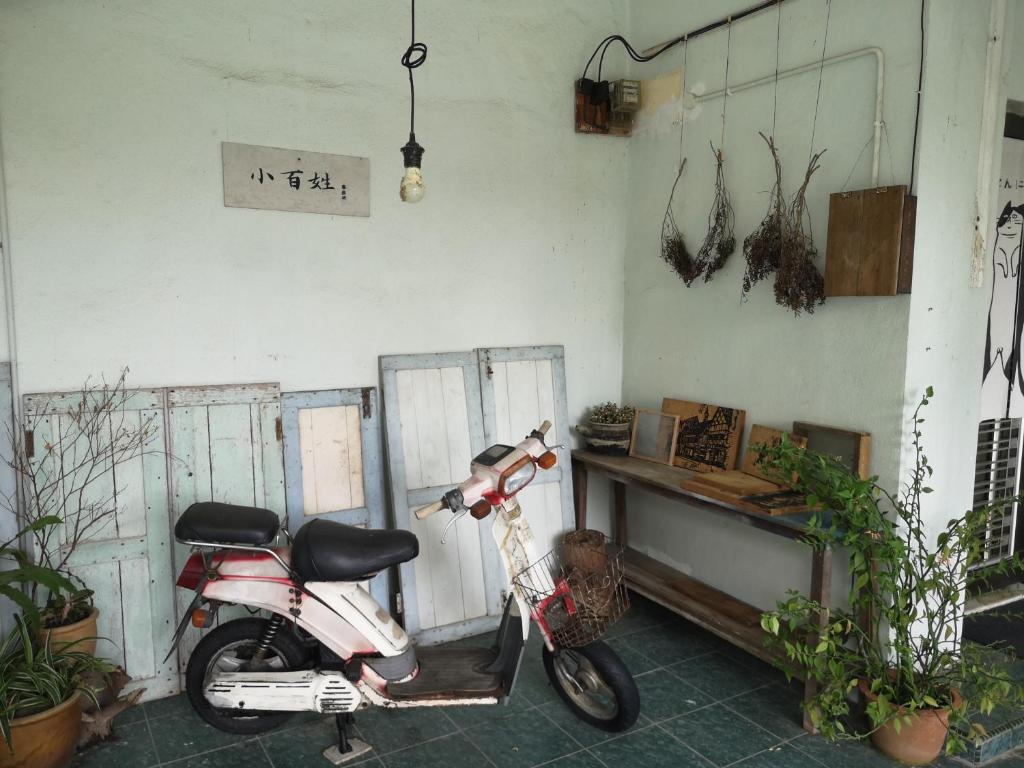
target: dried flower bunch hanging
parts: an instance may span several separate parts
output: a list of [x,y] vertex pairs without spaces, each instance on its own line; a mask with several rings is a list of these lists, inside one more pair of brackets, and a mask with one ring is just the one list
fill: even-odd
[[[811,234],[807,211],[806,192],[812,176],[819,167],[819,159],[824,154],[824,150],[811,156],[803,183],[793,197],[782,231],[782,244],[774,288],[777,305],[788,307],[798,316],[802,310],[812,314],[815,306],[825,303],[824,278],[813,262],[818,253]],[[807,230],[803,227],[807,221]]]
[[734,224],[734,214],[725,184],[723,157],[721,149],[716,150],[712,143],[712,149],[716,162],[716,174],[714,198],[708,219],[708,231],[696,257],[697,274],[703,274],[705,283],[710,281],[716,271],[720,269],[735,249]]
[[778,269],[780,261],[784,229],[787,225],[787,204],[782,191],[782,170],[777,148],[774,143],[774,137],[770,138],[759,132],[771,152],[775,170],[775,182],[770,192],[768,211],[755,231],[746,237],[743,243],[746,266],[743,282],[743,294],[748,293],[756,283],[768,277]]
[[685,158],[681,161],[676,179],[672,187],[663,221],[661,237],[661,257],[684,281],[688,287],[702,272],[690,253],[674,218],[672,206],[675,191],[682,177],[686,162]]

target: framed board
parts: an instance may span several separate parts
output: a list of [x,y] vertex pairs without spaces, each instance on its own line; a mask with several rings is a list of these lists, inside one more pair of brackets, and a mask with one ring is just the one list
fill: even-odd
[[637,409],[633,420],[629,454],[632,457],[663,464],[671,465],[674,459],[680,420],[679,416],[646,409]]
[[663,413],[679,416],[679,425],[676,442],[676,453],[673,461],[674,465],[700,472],[728,471],[735,468],[745,419],[745,411],[741,409],[674,399],[664,398],[661,409]]
[[852,472],[863,480],[869,477],[871,435],[865,432],[803,422],[793,422],[793,434],[807,439],[807,449],[835,457]]

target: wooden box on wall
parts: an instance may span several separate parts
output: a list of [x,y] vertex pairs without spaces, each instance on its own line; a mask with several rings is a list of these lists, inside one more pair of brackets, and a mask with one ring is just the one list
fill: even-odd
[[896,185],[830,195],[825,278],[825,293],[827,297],[848,296],[887,296],[910,293],[913,267],[914,232],[916,217],[916,197],[908,195],[906,185]]

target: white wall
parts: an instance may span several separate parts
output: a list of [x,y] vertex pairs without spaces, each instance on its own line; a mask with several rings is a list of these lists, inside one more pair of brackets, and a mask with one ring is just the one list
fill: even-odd
[[[678,133],[630,139],[630,181],[624,350],[624,397],[642,406],[657,408],[663,395],[746,408],[748,425],[757,423],[786,428],[796,419],[866,430],[873,434],[872,469],[891,485],[898,463],[908,304],[907,297],[832,299],[809,316],[796,317],[775,304],[770,281],[757,285],[743,302],[741,295],[744,261],[740,246],[710,283],[686,287],[658,257],[661,224],[678,157]],[[809,553],[801,547],[694,510],[687,510],[647,495],[631,495],[631,540],[656,557],[756,605],[768,608],[788,588],[807,588]],[[908,183],[918,62],[917,1],[834,0],[829,23],[827,56],[876,45],[885,53],[885,102],[880,184]],[[871,187],[870,165],[873,125],[876,72],[874,58],[868,57],[824,68],[814,147],[827,150],[809,188],[810,213],[823,267],[829,192]],[[770,155],[756,131],[771,133],[773,85],[735,94],[726,105],[725,170],[736,216],[736,237],[740,243],[763,218],[773,177]],[[720,139],[722,101],[717,100],[688,115],[683,140],[688,169],[676,195],[674,214],[693,252],[705,233],[715,168],[707,141]],[[787,195],[794,193],[806,170],[818,82],[818,71],[779,81],[776,132]],[[632,3],[630,39],[641,48],[719,18],[722,8],[697,0]],[[775,71],[777,12],[770,11],[736,24],[732,32],[729,80],[734,85]],[[782,6],[781,70],[821,59],[826,6],[822,0],[790,0]],[[694,40],[686,54],[686,90],[711,92],[723,86],[727,35],[724,29]],[[643,78],[682,66],[682,48],[633,71]]]
[[[417,138],[425,147],[426,200],[416,207],[399,203],[400,152],[408,133],[408,84],[399,59],[409,40],[409,2],[313,2],[162,0],[8,0],[0,11],[0,120],[16,298],[21,391],[75,387],[89,374],[113,374],[127,364],[133,385],[279,381],[286,390],[356,386],[377,382],[377,355],[539,343],[565,344],[571,416],[593,401],[618,397],[621,377],[626,146],[573,133],[571,84],[594,41],[624,24],[625,6],[612,0],[420,3],[417,36],[430,47],[429,59],[417,72]],[[223,208],[220,145],[223,140],[370,157],[373,215],[368,219]]]

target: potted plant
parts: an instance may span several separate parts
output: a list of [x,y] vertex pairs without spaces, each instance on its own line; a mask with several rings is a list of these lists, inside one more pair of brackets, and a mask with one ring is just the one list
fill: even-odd
[[599,453],[624,455],[628,453],[630,440],[630,428],[635,412],[634,406],[620,405],[610,402],[594,405],[590,410],[589,416],[585,424],[577,425],[577,430],[583,435],[589,449]]
[[[156,434],[153,417],[130,419],[125,412],[134,393],[126,387],[127,368],[113,384],[86,382],[75,396],[27,414],[21,431],[12,436],[12,454],[7,463],[15,470],[23,489],[23,509],[19,517],[27,523],[26,533],[37,564],[64,577],[62,582],[30,581],[28,598],[32,605],[45,604],[40,613],[21,605],[43,639],[56,648],[73,643],[76,650],[95,654],[98,611],[92,603],[92,591],[69,571],[69,562],[79,546],[115,525],[118,510],[112,475],[119,467],[147,453]],[[18,515],[12,500],[7,501],[9,513]]]
[[106,673],[110,668],[108,664],[88,654],[68,648],[59,650],[40,644],[21,616],[16,616],[16,626],[0,644],[0,729],[4,741],[0,748],[0,768],[66,768],[75,750],[82,724],[79,700],[83,695],[95,701],[94,691],[82,680],[86,672]]
[[[833,458],[794,446],[787,438],[776,446],[760,446],[762,463],[783,477],[796,477],[795,487],[807,496],[808,505],[831,511],[813,516],[805,541],[813,547],[838,546],[849,551],[851,587],[848,604],[835,609],[826,608],[794,590],[760,619],[768,642],[778,651],[776,663],[787,675],[805,677],[817,684],[817,691],[805,706],[812,722],[827,739],[870,736],[879,751],[904,762],[921,765],[936,759],[945,741],[948,752],[962,750],[969,735],[984,736],[984,728],[971,717],[979,712],[989,714],[996,706],[1023,701],[1020,684],[1011,678],[1006,657],[990,648],[963,642],[958,633],[964,613],[964,596],[981,580],[1018,564],[1007,560],[982,572],[984,536],[991,517],[1015,498],[992,507],[969,510],[950,520],[939,532],[928,529],[922,517],[921,499],[933,490],[926,484],[933,471],[921,447],[922,410],[933,394],[930,387],[912,416],[914,465],[900,495],[879,487],[876,476],[862,481]],[[860,691],[865,719],[860,727],[851,718],[851,698]]]

